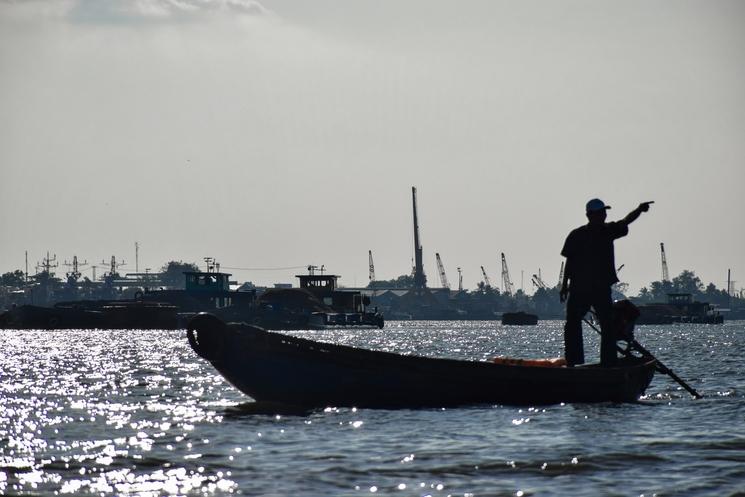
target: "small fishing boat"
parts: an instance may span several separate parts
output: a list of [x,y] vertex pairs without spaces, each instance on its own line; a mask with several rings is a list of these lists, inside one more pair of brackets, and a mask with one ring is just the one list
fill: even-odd
[[656,363],[655,358],[630,356],[619,359],[617,367],[602,368],[598,365],[585,365],[574,367],[547,367],[530,363],[484,362],[410,356],[318,342],[267,331],[247,324],[227,324],[211,314],[199,314],[191,320],[186,331],[189,343],[197,354],[208,361],[234,386],[257,401],[308,407],[345,406],[350,407],[391,408],[438,407],[484,404],[534,405],[567,402],[630,402],[638,400],[653,379]]

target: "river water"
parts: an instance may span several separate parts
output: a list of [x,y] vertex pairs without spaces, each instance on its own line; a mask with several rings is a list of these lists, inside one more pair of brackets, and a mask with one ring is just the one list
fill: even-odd
[[[301,415],[255,414],[250,400],[226,383],[209,364],[192,353],[183,331],[0,331],[0,495],[228,495],[285,496],[289,495],[494,496],[562,495],[580,496],[745,495],[745,321],[736,321],[717,326],[685,325],[637,327],[636,338],[706,397],[694,401],[668,377],[657,374],[645,398],[638,404],[555,405],[532,408],[499,405],[449,409],[401,410],[325,409]],[[383,330],[298,331],[291,334],[325,341],[411,354],[481,360],[498,355],[535,358],[560,356],[562,348],[561,321],[544,321],[533,327],[506,327],[494,322],[389,322]],[[598,341],[593,331],[585,331],[587,360],[597,359]]]

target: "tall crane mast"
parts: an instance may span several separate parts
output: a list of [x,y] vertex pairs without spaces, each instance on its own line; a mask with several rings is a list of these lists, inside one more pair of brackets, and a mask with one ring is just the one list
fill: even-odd
[[373,256],[371,250],[369,250],[369,282],[372,283],[375,281],[375,271],[374,267]]
[[459,277],[458,291],[461,292],[463,291],[463,280],[462,271],[461,267],[458,267],[457,269]]
[[439,274],[441,283],[444,288],[450,289],[450,285],[448,281],[442,261],[439,253],[436,253],[436,261]]
[[502,276],[504,291],[505,294],[510,295],[514,294],[514,286],[510,278],[507,264],[505,254],[501,252],[502,272]]
[[423,267],[422,247],[420,242],[419,233],[419,228],[417,210],[417,204],[416,187],[412,187],[413,222],[414,224],[414,253],[415,257],[414,274],[414,288],[422,289],[426,287],[426,276]]
[[563,260],[561,263],[559,276],[559,280],[557,286],[557,287],[561,287],[563,283],[565,267],[565,263]]
[[660,242],[661,254],[662,276],[662,282],[670,282],[669,274],[666,257],[664,246],[664,243]]
[[481,266],[482,276],[483,274],[484,281],[486,288],[490,288],[492,287],[491,282],[484,268],[484,266]]
[[540,274],[533,274],[532,277],[532,283],[537,287],[541,289],[547,289],[547,286],[540,276]]

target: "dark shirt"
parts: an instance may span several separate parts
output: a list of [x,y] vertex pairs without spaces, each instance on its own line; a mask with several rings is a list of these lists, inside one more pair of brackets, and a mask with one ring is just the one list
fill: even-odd
[[608,287],[619,281],[616,273],[613,241],[628,234],[628,224],[621,222],[611,222],[598,225],[592,225],[588,224],[575,229],[569,234],[564,244],[561,254],[568,259],[566,271],[570,281],[570,290],[578,291],[587,290],[603,287]]

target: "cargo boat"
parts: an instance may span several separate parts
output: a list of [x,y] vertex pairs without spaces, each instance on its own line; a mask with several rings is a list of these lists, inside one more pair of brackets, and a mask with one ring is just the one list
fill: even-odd
[[693,295],[689,293],[669,293],[667,303],[659,303],[641,304],[637,306],[640,312],[637,324],[651,324],[660,325],[677,323],[722,324],[725,320],[716,307],[706,302],[693,301]]

